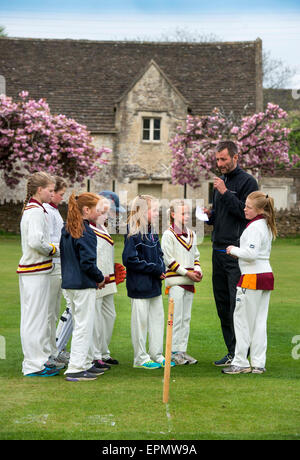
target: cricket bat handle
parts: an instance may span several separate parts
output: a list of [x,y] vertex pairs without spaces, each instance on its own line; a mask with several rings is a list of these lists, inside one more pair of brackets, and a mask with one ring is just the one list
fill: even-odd
[[169,300],[168,313],[167,331],[166,338],[165,362],[164,374],[163,397],[163,403],[167,403],[169,398],[170,373],[171,365],[171,360],[172,338],[173,321],[174,313],[174,301],[171,297]]

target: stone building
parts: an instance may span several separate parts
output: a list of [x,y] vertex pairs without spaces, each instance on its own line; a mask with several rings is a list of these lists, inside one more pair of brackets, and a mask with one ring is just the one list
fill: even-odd
[[[298,209],[298,215],[300,208],[300,168],[294,168],[289,171],[284,171],[280,169],[275,172],[274,176],[261,178],[261,188],[274,197],[276,208],[289,211]],[[290,114],[300,116],[300,95],[299,90],[285,89],[265,88],[263,91],[264,109],[266,109],[267,104],[271,102],[278,105]]]
[[[87,126],[91,132],[95,143],[112,149],[111,163],[89,183],[90,190],[95,191],[110,189],[120,193],[127,193],[129,201],[139,193],[150,193],[158,197],[172,198],[177,197],[202,197],[207,205],[209,201],[210,183],[204,180],[202,186],[196,190],[171,183],[171,155],[168,142],[175,133],[176,127],[186,119],[187,114],[198,115],[209,114],[214,107],[222,107],[227,113],[231,110],[238,113],[247,105],[249,114],[263,109],[261,40],[229,43],[155,43],[133,42],[105,42],[77,40],[55,40],[0,38],[0,75],[5,78],[6,94],[16,99],[19,91],[26,90],[33,99],[46,98],[52,113],[62,113]],[[24,200],[24,183],[14,191],[4,191],[2,181],[0,198],[15,201]]]

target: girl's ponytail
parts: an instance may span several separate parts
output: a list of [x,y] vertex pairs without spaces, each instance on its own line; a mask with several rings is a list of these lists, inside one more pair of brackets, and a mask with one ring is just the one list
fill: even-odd
[[274,199],[266,194],[266,204],[264,208],[264,214],[266,218],[268,226],[269,226],[273,235],[273,239],[276,239],[277,235],[277,230],[275,218],[275,214]]
[[97,205],[98,201],[102,199],[102,197],[93,193],[87,192],[82,194],[76,197],[74,191],[69,198],[67,218],[66,221],[66,229],[70,234],[74,238],[78,239],[83,235],[84,227],[83,212],[83,208],[86,207],[91,208]]
[[26,196],[24,201],[23,206],[21,213],[23,216],[23,213],[28,203],[30,198],[31,198],[32,194],[30,191],[30,178],[27,183]]
[[247,199],[252,200],[256,209],[262,209],[264,213],[266,220],[267,224],[271,231],[274,239],[276,239],[277,233],[276,223],[275,218],[275,214],[274,199],[267,194],[259,191],[255,191],[248,195]]
[[68,210],[66,222],[66,229],[70,234],[72,237],[77,239],[81,237],[83,233],[84,226],[83,219],[82,215],[80,211],[77,203],[78,197],[76,197],[74,191],[69,198],[68,206]]

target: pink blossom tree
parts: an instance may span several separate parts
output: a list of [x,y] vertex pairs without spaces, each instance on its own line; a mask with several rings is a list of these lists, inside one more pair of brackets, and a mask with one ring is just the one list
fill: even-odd
[[265,112],[256,113],[251,116],[243,116],[236,118],[233,113],[226,115],[216,108],[210,115],[201,117],[187,116],[185,127],[179,126],[176,134],[170,143],[173,158],[172,163],[172,181],[176,184],[188,184],[195,188],[199,186],[204,177],[208,178],[210,173],[217,174],[215,154],[217,144],[222,140],[233,140],[238,146],[240,155],[239,164],[242,168],[258,174],[273,174],[276,168],[280,167],[289,168],[293,167],[300,159],[295,155],[289,155],[289,146],[288,137],[290,130],[283,126],[282,120],[287,117],[287,113],[277,105],[269,103]]
[[108,160],[103,159],[104,154],[109,154],[112,150],[105,148],[96,149],[92,142],[92,138],[86,127],[63,115],[52,115],[48,105],[43,98],[37,101],[28,98],[28,93],[24,91],[19,94],[20,102],[14,102],[11,98],[4,95],[0,95],[0,168],[3,172],[5,182],[10,188],[14,188],[24,176],[24,169],[30,173],[37,171],[44,171],[63,177],[71,183],[77,182],[81,184],[87,177],[92,178],[101,165]]

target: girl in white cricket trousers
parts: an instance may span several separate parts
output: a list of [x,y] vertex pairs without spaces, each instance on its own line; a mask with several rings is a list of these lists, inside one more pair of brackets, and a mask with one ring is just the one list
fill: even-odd
[[73,328],[69,364],[65,373],[67,381],[83,381],[94,380],[98,375],[103,374],[103,370],[95,368],[92,363],[93,359],[92,352],[92,338],[94,322],[96,291],[104,286],[104,276],[97,266],[97,241],[94,233],[90,226],[90,221],[95,221],[100,214],[100,196],[87,192],[77,196],[72,194],[69,199],[67,220],[63,228],[60,243],[61,260],[62,288],[66,290],[72,308]]
[[[159,213],[158,203],[151,195],[139,195],[133,200],[128,221],[128,233],[125,237],[125,244],[123,252],[123,263],[127,269],[126,284],[128,295],[131,299],[131,333],[134,352],[134,367],[147,369],[151,370],[161,368],[165,362],[163,355],[164,317],[163,303],[161,292],[161,285],[164,278],[165,266],[158,235],[152,232],[153,224]],[[149,343],[149,354],[146,349],[147,334]]]
[[[270,294],[274,287],[274,279],[271,266],[269,262],[272,240],[277,234],[274,211],[274,199],[257,190],[247,196],[245,208],[245,217],[249,222],[240,239],[240,247],[230,246],[226,248],[227,254],[238,257],[241,273],[241,277],[237,286],[236,305],[234,315],[234,324],[236,339],[235,355],[231,366],[221,371],[227,374],[250,373],[265,373],[265,368],[267,345],[267,320]],[[251,367],[247,355],[250,347],[250,353]]]
[[[50,348],[51,346],[49,361],[58,367],[64,367],[66,361],[58,358],[59,353],[56,346],[56,327],[61,305],[61,296],[62,292],[61,285],[61,271],[60,256],[53,256],[53,269],[50,275],[50,292],[51,300],[48,315],[48,325],[50,340]],[[53,198],[50,203],[45,203],[44,206],[48,214],[48,218],[50,235],[51,240],[55,245],[59,247],[61,232],[63,225],[63,220],[57,206],[62,202],[67,185],[64,179],[57,176],[55,176],[55,185]]]
[[57,248],[50,240],[49,227],[46,211],[42,204],[52,200],[54,191],[54,178],[43,172],[36,172],[29,177],[27,184],[27,193],[23,208],[20,227],[21,233],[22,254],[17,271],[19,275],[19,280],[21,311],[21,322],[20,329],[22,348],[24,356],[22,371],[25,376],[33,376],[50,377],[58,374],[59,370],[46,364],[50,353],[50,341],[47,324],[48,310],[51,298],[50,285],[50,274],[53,268],[52,256],[58,253]]
[[118,364],[117,359],[111,359],[109,347],[115,322],[116,314],[114,302],[114,295],[117,291],[114,269],[114,242],[104,225],[105,221],[107,220],[110,207],[110,201],[100,195],[101,201],[101,214],[98,218],[95,224],[89,223],[97,238],[97,266],[102,272],[105,278],[105,285],[102,290],[97,290],[96,297],[96,302],[95,317],[93,335],[93,349],[94,365],[105,370],[110,369],[110,364]]
[[186,226],[190,218],[190,209],[184,200],[177,199],[171,202],[168,212],[170,220],[170,228],[163,233],[161,246],[163,251],[165,264],[167,268],[165,282],[166,292],[174,301],[174,314],[172,344],[172,359],[176,365],[193,364],[197,363],[196,359],[187,354],[187,349],[190,330],[190,326],[192,306],[195,289],[193,283],[202,281],[202,272],[199,260],[200,254],[197,247],[197,241],[196,234],[188,228]]

